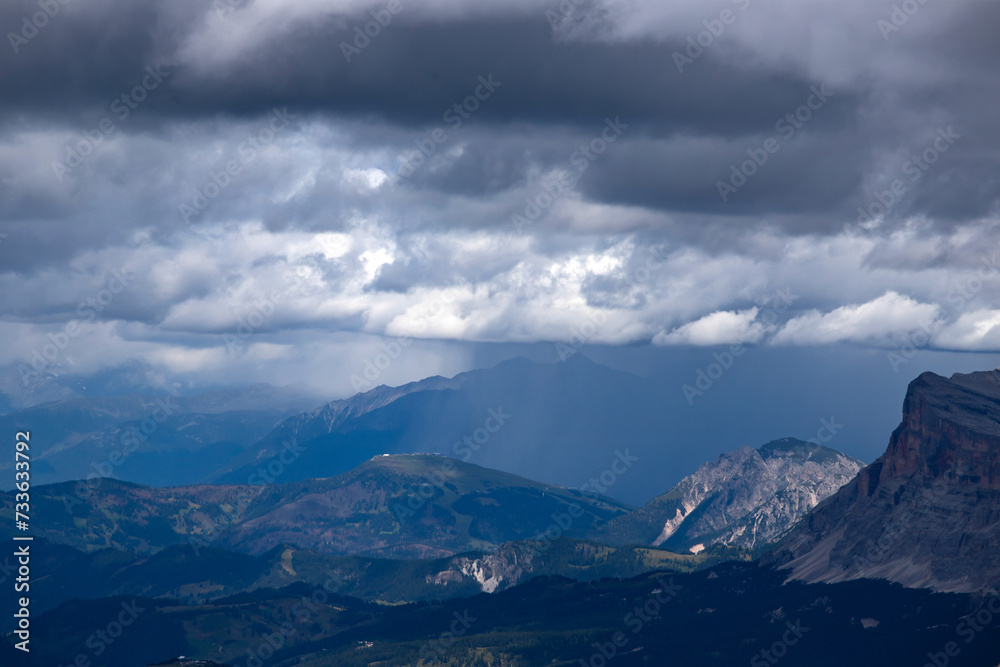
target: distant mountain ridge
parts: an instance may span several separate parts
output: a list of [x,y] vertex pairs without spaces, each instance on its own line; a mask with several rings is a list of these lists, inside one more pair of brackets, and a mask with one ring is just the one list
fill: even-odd
[[[498,470],[567,487],[576,487],[608,468],[616,458],[616,450],[625,442],[633,453],[640,451],[644,460],[695,456],[685,449],[663,445],[668,421],[657,393],[665,390],[662,383],[597,364],[578,353],[563,363],[536,363],[520,356],[490,367],[461,373],[452,378],[432,377],[398,387],[379,387],[289,418],[210,478],[215,483],[244,483],[256,472],[267,465],[292,441],[305,450],[295,461],[282,466],[281,482],[342,474],[378,454],[439,453]],[[498,428],[483,433],[484,422],[497,410],[511,416]],[[482,442],[473,447],[455,447],[479,430]],[[627,490],[627,484],[610,489],[609,496]],[[645,472],[636,466],[628,474],[635,479]]]
[[[32,481],[36,484],[84,478],[95,473],[155,484],[199,483],[212,470],[226,463],[249,443],[257,440],[285,418],[321,400],[310,394],[294,388],[281,388],[263,384],[252,384],[238,389],[223,389],[193,395],[141,394],[101,397],[75,395],[35,405],[0,416],[0,429],[6,432],[27,431],[32,432]],[[0,472],[11,469],[13,461],[0,461]]]
[[[32,598],[32,609],[39,614],[70,599],[136,595],[153,598],[174,598],[189,604],[207,604],[214,598],[266,588],[278,588],[297,583],[335,588],[339,594],[376,602],[393,604],[464,597],[506,590],[538,576],[556,575],[583,581],[634,576],[652,571],[692,572],[726,560],[747,560],[746,554],[725,548],[694,555],[640,547],[617,548],[561,537],[548,543],[529,541],[507,542],[488,552],[468,552],[446,557],[402,560],[358,555],[334,556],[282,543],[257,556],[207,546],[195,549],[189,544],[172,545],[149,556],[110,548],[87,552],[39,538],[32,545],[32,562],[45,573],[45,583]],[[18,600],[11,597],[0,599],[0,613],[15,614]],[[11,563],[9,558],[0,562],[5,567]]]
[[[65,483],[33,488],[33,520],[40,537],[86,550],[111,547],[149,555],[174,544],[192,543],[195,547],[216,547],[257,555],[284,543],[332,555],[363,554],[386,557],[419,558],[450,556],[461,552],[489,550],[505,542],[532,539],[548,530],[553,537],[585,534],[599,524],[632,508],[607,498],[537,482],[436,455],[380,456],[338,477],[265,485],[207,485],[159,488],[106,479],[89,496],[81,497],[79,483]],[[14,510],[13,493],[1,493],[0,513]],[[9,533],[11,526],[3,526],[0,533]]]
[[[200,483],[249,485],[261,480],[282,483],[343,474],[379,454],[438,453],[489,468],[569,488],[578,488],[608,472],[625,447],[637,462],[600,493],[639,505],[674,485],[704,462],[698,412],[689,409],[671,377],[636,375],[604,366],[577,352],[562,363],[537,363],[520,356],[449,378],[434,376],[398,387],[381,386],[333,402],[302,394],[298,389],[255,385],[174,398],[155,394],[167,382],[140,364],[131,364],[105,376],[57,380],[85,393],[0,416],[7,429],[35,429],[41,447],[33,461],[33,483],[42,484],[84,478],[94,473],[152,486],[183,486]],[[123,456],[128,434],[144,427],[154,431]],[[180,405],[180,411],[161,421],[155,398]],[[499,428],[484,429],[492,412],[510,415]]]
[[769,442],[756,449],[744,446],[704,464],[693,474],[685,478],[671,490],[632,513],[615,519],[598,531],[597,536],[617,544],[632,543],[666,547],[677,551],[698,550],[714,544],[734,545],[747,549],[759,548],[780,538],[811,509],[853,478],[864,465],[861,461],[822,445],[789,438]]
[[[434,376],[395,387],[380,385],[370,390],[356,394],[347,398],[330,401],[314,409],[291,416],[279,424],[250,448],[246,454],[235,459],[229,464],[229,468],[238,468],[242,465],[253,465],[279,454],[286,442],[305,442],[333,432],[347,421],[386,406],[407,395],[422,391],[438,391],[460,387],[468,377],[467,372],[451,378]],[[243,473],[239,472],[222,477],[228,480],[239,480]]]
[[[423,558],[444,557],[467,551],[488,550],[505,543],[537,538],[541,534],[582,538],[617,546],[662,547],[676,551],[699,551],[716,543],[752,551],[781,536],[810,508],[849,479],[862,464],[833,449],[787,438],[755,449],[743,447],[706,464],[671,490],[637,510],[595,493],[550,485],[438,455],[380,455],[339,476],[273,484],[209,485],[156,488],[110,479],[36,486],[32,498],[42,537],[86,550],[108,547],[151,554],[172,545],[190,542],[197,547],[216,547],[257,555],[283,543],[334,555],[363,554],[382,557]],[[13,494],[0,494],[0,509],[13,509]]]
[[913,587],[925,587],[940,591],[979,591],[1000,589],[1000,371],[989,371],[943,377],[926,372],[911,382],[904,399],[902,421],[891,436],[886,453],[819,506],[768,555],[765,562],[780,567],[790,578],[810,582],[835,582],[861,578],[883,578]]

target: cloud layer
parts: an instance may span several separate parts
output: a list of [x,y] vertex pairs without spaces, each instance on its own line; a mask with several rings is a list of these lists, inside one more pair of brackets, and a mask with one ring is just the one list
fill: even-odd
[[[75,322],[72,344],[57,355],[64,366],[135,357],[175,369],[217,369],[293,360],[354,341],[364,349],[386,336],[431,341],[806,345],[848,342],[891,349],[911,343],[950,350],[1000,351],[997,206],[1000,141],[994,117],[1000,94],[994,3],[900,3],[736,0],[717,3],[600,0],[582,3],[341,2],[102,2],[65,4],[42,24],[37,3],[7,3],[0,12],[8,43],[0,50],[0,223],[3,365],[28,361]],[[115,271],[129,277],[123,290],[104,298]]]

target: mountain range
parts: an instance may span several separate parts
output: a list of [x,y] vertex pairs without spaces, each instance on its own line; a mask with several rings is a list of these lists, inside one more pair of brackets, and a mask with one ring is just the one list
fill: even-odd
[[[643,461],[684,454],[664,437],[668,416],[654,406],[661,389],[652,390],[650,380],[596,364],[579,354],[564,363],[538,364],[519,357],[490,368],[465,372],[451,378],[433,377],[398,387],[378,387],[287,419],[211,479],[220,483],[242,483],[272,462],[289,443],[295,442],[306,450],[296,460],[281,467],[281,482],[338,475],[379,454],[437,453],[517,475],[567,487],[577,487],[609,468],[624,448]],[[609,488],[607,495],[620,498],[627,488]]]
[[[39,484],[85,478],[96,475],[158,485],[197,483],[277,425],[287,417],[319,402],[314,395],[299,389],[274,387],[256,383],[240,389],[227,389],[186,396],[159,393],[129,394],[107,397],[75,395],[0,415],[0,427],[6,432],[31,431],[34,444],[32,465],[33,483]],[[0,461],[0,474],[13,469],[13,461]]]
[[[40,537],[85,550],[113,548],[149,555],[172,545],[190,543],[194,548],[208,546],[259,555],[284,543],[325,554],[409,558],[449,557],[467,551],[493,550],[508,542],[575,537],[613,546],[660,547],[676,552],[699,551],[716,544],[752,551],[781,537],[814,505],[846,483],[863,464],[824,446],[788,438],[755,448],[742,447],[706,464],[671,490],[636,510],[589,488],[565,489],[438,455],[380,455],[341,475],[295,482],[151,487],[107,478],[35,487],[32,500]],[[15,493],[0,493],[0,516],[13,515]]]
[[[252,484],[259,480],[285,482],[343,474],[379,454],[435,453],[562,487],[592,486],[602,494],[638,506],[667,491],[705,461],[699,413],[709,405],[688,406],[678,386],[657,377],[643,377],[597,364],[578,352],[562,363],[536,363],[520,357],[446,378],[432,377],[398,387],[379,386],[331,402],[300,388],[253,385],[231,390],[164,392],[162,383],[143,385],[152,370],[131,366],[114,375],[60,384],[40,384],[38,397],[63,396],[57,399],[39,402],[0,415],[0,425],[11,430],[35,429],[39,446],[33,477],[34,484],[56,483],[99,475],[152,486],[182,486],[200,483]],[[744,442],[746,435],[734,426],[733,433],[708,447],[715,455]],[[627,450],[634,463],[621,475],[610,476],[609,470]],[[835,446],[843,448],[853,444],[839,435]]]
[[[644,464],[654,438],[640,429],[624,439],[592,432],[605,468],[571,488],[464,461],[463,452],[491,452],[509,467],[561,418],[573,400],[593,409],[608,395],[572,385],[604,377],[631,398],[636,379],[586,361],[547,366],[516,359],[493,369],[372,390],[302,411],[300,394],[262,386],[235,393],[177,397],[131,464],[170,476],[198,476],[212,483],[151,486],[102,475],[32,487],[33,565],[45,574],[34,595],[39,627],[63,627],[59,638],[40,630],[53,665],[71,658],[97,619],[141,608],[144,643],[126,640],[106,648],[103,665],[194,664],[183,654],[225,665],[245,664],[280,627],[283,640],[269,649],[275,665],[405,664],[430,659],[453,665],[594,664],[594,655],[621,665],[662,664],[663,655],[687,664],[770,664],[778,645],[795,658],[786,664],[920,664],[921,660],[993,667],[1000,658],[1000,630],[981,619],[1000,587],[1000,372],[943,377],[926,372],[909,384],[901,419],[884,455],[869,466],[816,440],[785,438],[722,453],[638,508],[612,498]],[[9,426],[34,419],[32,440],[47,438],[38,460],[66,466],[144,423],[163,397],[129,394],[113,398],[71,397],[8,413]],[[653,594],[659,606],[622,644],[605,643],[629,621]],[[224,449],[233,456],[207,475],[207,463],[171,470],[171,461]],[[0,534],[11,538],[16,494],[0,492]],[[453,619],[474,620],[442,650],[439,641]],[[518,441],[517,415],[530,415],[532,439]],[[531,380],[543,388],[525,399],[509,388]],[[567,437],[553,443],[573,465]],[[817,640],[788,643],[790,631]],[[14,613],[13,601],[3,600],[0,613]],[[570,397],[542,396],[561,387]],[[293,611],[311,599],[309,615]],[[585,413],[571,432],[591,423]],[[245,431],[227,445],[224,435]],[[0,662],[11,647],[0,643]]]
[[[85,550],[111,547],[148,555],[171,545],[213,546],[257,555],[285,543],[325,553],[405,557],[437,557],[491,548],[512,540],[533,539],[548,532],[554,537],[586,534],[599,524],[631,509],[619,502],[598,495],[547,485],[436,455],[378,456],[346,474],[334,477],[275,484],[148,487],[106,478],[92,489],[84,483],[65,483],[37,487],[32,491],[34,520],[38,536]],[[0,494],[0,516],[11,517],[0,532],[12,531],[15,494]]]

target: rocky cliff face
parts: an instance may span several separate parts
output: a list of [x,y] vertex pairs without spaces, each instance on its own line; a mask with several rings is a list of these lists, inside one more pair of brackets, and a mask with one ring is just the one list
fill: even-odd
[[942,377],[926,372],[910,383],[904,403],[902,422],[892,435],[886,453],[809,515],[764,561],[787,570],[791,578],[812,582],[833,582],[859,578],[883,578],[913,587],[924,587],[942,591],[976,591],[1000,588],[1000,373],[994,371]]
[[532,576],[534,572],[532,565],[537,552],[527,543],[505,543],[492,553],[476,556],[455,556],[449,563],[449,568],[434,575],[427,575],[426,582],[441,585],[460,583],[470,579],[476,582],[482,592],[491,593],[508,588],[524,581]]
[[749,554],[738,549],[721,546],[709,548],[696,554],[681,554],[649,547],[614,547],[589,541],[561,538],[553,541],[520,541],[501,544],[488,553],[468,553],[434,561],[435,569],[424,576],[424,583],[434,588],[454,590],[468,590],[473,587],[484,593],[499,592],[541,576],[558,576],[580,581],[595,581],[608,578],[628,579],[647,572],[669,570],[675,572],[691,572],[707,568],[722,562],[750,560]]
[[746,447],[721,455],[714,461],[706,463],[667,493],[633,513],[614,520],[599,537],[618,543],[640,543],[680,550],[699,550],[716,543],[754,549],[779,539],[811,509],[854,477],[864,464],[858,460],[818,444],[787,438],[768,443],[757,449]]

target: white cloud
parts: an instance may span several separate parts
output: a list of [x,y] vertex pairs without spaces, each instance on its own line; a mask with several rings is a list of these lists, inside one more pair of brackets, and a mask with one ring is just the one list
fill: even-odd
[[[47,195],[73,185],[81,194],[64,202],[66,235],[89,229],[88,210],[121,222],[100,234],[110,241],[96,249],[84,245],[65,262],[34,271],[0,273],[6,321],[26,323],[13,347],[24,356],[75,315],[78,306],[105,286],[112,268],[124,267],[137,278],[98,320],[131,331],[148,346],[131,348],[144,359],[160,338],[182,336],[191,348],[222,347],[220,332],[231,331],[271,290],[287,288],[287,295],[259,333],[281,337],[299,330],[481,341],[526,342],[571,340],[585,326],[589,343],[626,344],[654,340],[658,344],[770,343],[803,345],[850,341],[880,346],[936,317],[944,324],[932,344],[956,350],[1000,350],[994,307],[1000,302],[1000,281],[982,271],[994,261],[983,250],[997,247],[1000,223],[988,218],[942,232],[929,225],[908,225],[887,236],[788,236],[776,228],[748,227],[709,242],[666,213],[640,207],[596,203],[573,191],[553,205],[548,216],[515,235],[508,220],[538,188],[528,183],[476,197],[396,187],[383,181],[398,152],[389,147],[412,141],[407,131],[377,147],[356,144],[350,135],[364,135],[364,124],[329,126],[304,122],[274,141],[275,162],[257,158],[188,226],[176,210],[260,123],[248,119],[227,127],[205,122],[179,125],[164,135],[120,135],[122,162],[116,169],[81,167],[51,192],[27,181],[45,172],[66,136],[23,132],[0,144],[0,165],[8,165],[4,185]],[[758,295],[788,289],[799,298],[775,323],[753,309]],[[137,190],[122,175],[143,172],[143,160],[172,167]],[[5,243],[35,244],[27,226],[14,229]],[[445,293],[453,300],[427,319],[420,315]],[[275,206],[273,192],[296,192],[291,202]],[[138,204],[147,197],[158,205],[146,212]],[[592,333],[587,322],[603,321]]]
[[962,314],[953,322],[936,331],[933,337],[933,345],[944,349],[967,350],[1000,350],[1000,310],[994,309],[980,309],[975,311]]
[[889,291],[879,297],[864,304],[843,306],[826,313],[814,310],[790,320],[770,339],[773,344],[809,345],[848,342],[882,344],[891,342],[894,336],[901,337],[914,330],[934,322],[940,311],[939,305],[922,303],[893,291]]
[[654,337],[652,342],[657,345],[675,345],[679,344],[700,345],[716,345],[725,344],[756,343],[762,338],[768,329],[766,325],[755,321],[758,313],[758,308],[754,307],[746,310],[738,311],[718,311],[681,326],[669,332],[662,331]]
[[383,170],[376,168],[349,168],[344,170],[343,175],[344,180],[352,186],[362,191],[378,189],[382,185],[389,181],[388,175]]

